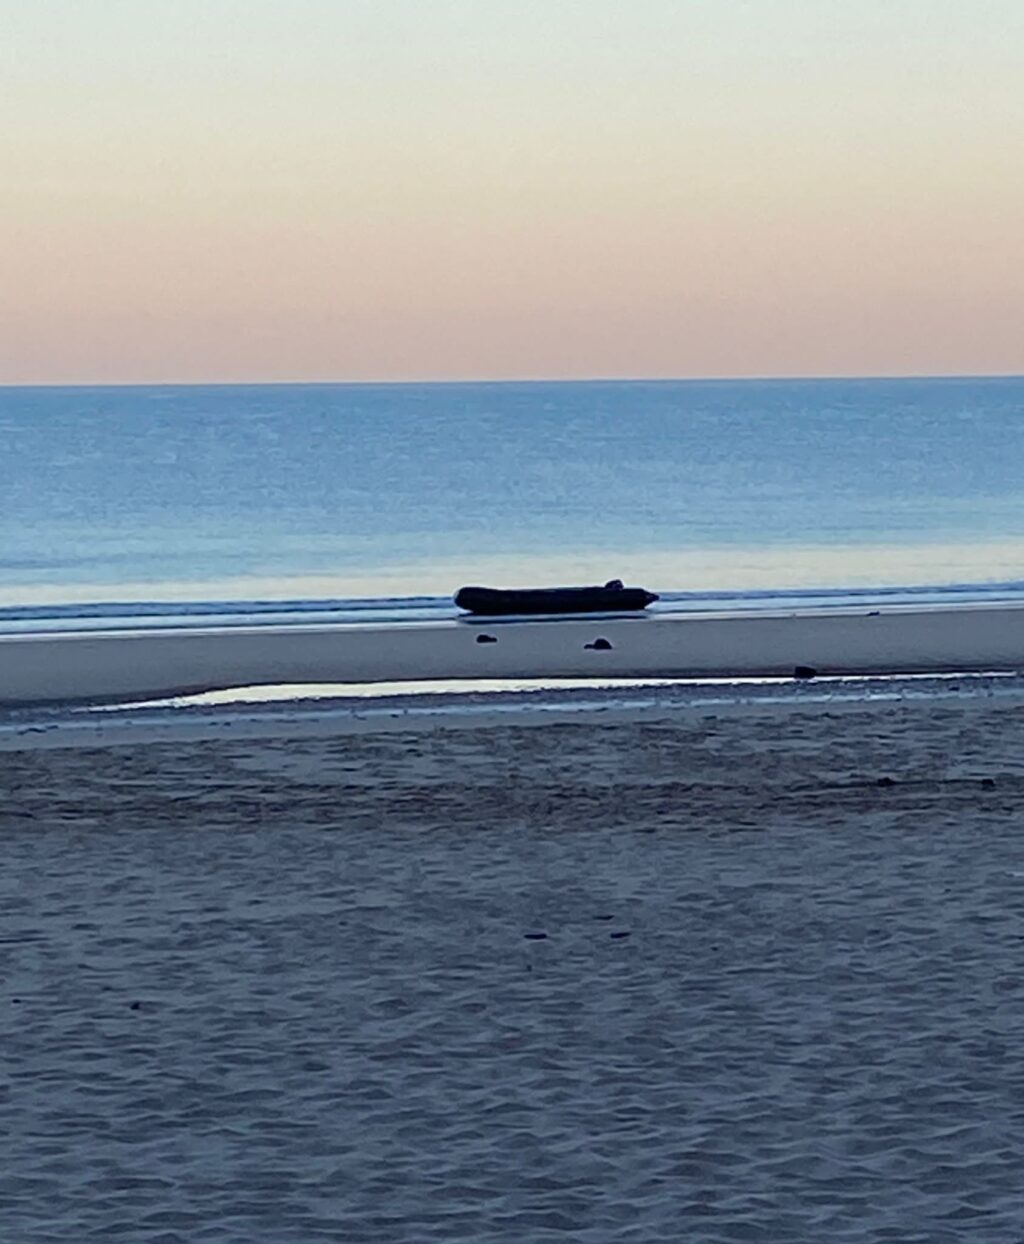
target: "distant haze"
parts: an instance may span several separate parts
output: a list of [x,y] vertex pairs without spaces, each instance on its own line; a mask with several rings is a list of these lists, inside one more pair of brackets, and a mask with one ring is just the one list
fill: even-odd
[[1024,368],[1024,4],[1017,0],[265,0],[0,0],[4,124],[0,133],[0,383],[246,380],[1022,373]]

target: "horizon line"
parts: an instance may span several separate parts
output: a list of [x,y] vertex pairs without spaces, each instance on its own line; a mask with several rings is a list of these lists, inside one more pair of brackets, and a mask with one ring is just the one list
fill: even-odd
[[771,375],[631,376],[529,377],[462,377],[446,379],[278,379],[81,381],[0,381],[0,390],[25,389],[119,389],[172,388],[399,387],[494,385],[668,384],[774,383],[884,381],[995,380],[1023,380],[1024,372],[961,372],[939,373],[895,372],[891,373],[802,373]]

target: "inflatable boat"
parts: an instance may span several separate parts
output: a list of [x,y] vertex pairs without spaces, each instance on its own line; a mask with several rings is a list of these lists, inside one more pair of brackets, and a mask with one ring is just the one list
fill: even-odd
[[657,595],[641,588],[627,588],[618,580],[613,580],[602,586],[591,586],[536,589],[498,589],[474,586],[463,587],[454,595],[455,604],[470,613],[487,616],[538,614],[548,615],[642,610],[658,599]]

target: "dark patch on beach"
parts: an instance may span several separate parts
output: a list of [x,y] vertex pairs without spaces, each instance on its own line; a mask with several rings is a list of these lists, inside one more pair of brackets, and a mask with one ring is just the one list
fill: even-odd
[[479,644],[492,644],[498,642],[497,638],[488,634],[480,634],[476,636],[475,642]]
[[796,665],[793,671],[793,678],[800,680],[807,680],[815,678],[817,674],[816,668],[805,665]]
[[603,651],[610,650],[614,647],[606,638],[598,637],[593,642],[585,644],[584,648],[590,650],[599,650]]

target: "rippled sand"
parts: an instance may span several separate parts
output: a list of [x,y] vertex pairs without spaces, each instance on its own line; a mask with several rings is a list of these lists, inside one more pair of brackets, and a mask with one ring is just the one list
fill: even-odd
[[405,729],[311,738],[200,742],[0,754],[0,1238],[13,1244],[44,1242],[571,1241],[999,1241],[1024,1240],[1020,1174],[1024,1160],[1024,769],[1024,708],[978,701],[960,706],[887,705],[831,714],[823,707],[683,714],[674,719]]

